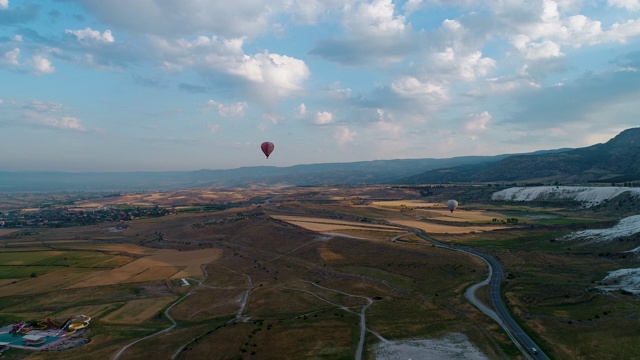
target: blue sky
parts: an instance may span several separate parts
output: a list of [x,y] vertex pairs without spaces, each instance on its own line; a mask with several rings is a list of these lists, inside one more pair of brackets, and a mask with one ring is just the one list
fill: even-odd
[[[300,164],[407,158],[445,158],[457,156],[514,153],[565,147],[580,147],[606,141],[624,129],[640,125],[640,0],[528,0],[406,0],[343,1],[327,0],[192,0],[178,1],[156,0],[0,0],[0,170],[145,171],[224,169],[258,165],[286,166]],[[259,150],[261,141],[274,141],[276,149],[267,161]]]

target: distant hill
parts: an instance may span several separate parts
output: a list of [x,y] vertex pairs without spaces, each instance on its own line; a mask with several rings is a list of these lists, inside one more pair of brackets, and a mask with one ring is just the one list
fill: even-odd
[[444,159],[408,159],[384,160],[342,163],[309,164],[286,167],[263,166],[221,170],[208,170],[165,172],[116,172],[94,173],[43,172],[0,172],[0,192],[45,191],[159,191],[189,188],[200,188],[282,184],[300,186],[385,184],[397,182],[399,179],[432,169],[497,161],[505,158],[510,155],[498,155],[494,156],[469,156]]
[[116,172],[94,173],[41,172],[0,172],[0,192],[45,191],[160,191],[190,188],[207,188],[282,184],[296,186],[392,184],[507,182],[519,181],[540,182],[558,181],[564,184],[594,182],[622,182],[640,180],[640,128],[633,128],[624,131],[606,143],[575,149],[544,150],[525,154],[510,154],[490,156],[467,156],[444,159],[405,159],[298,165],[286,167],[261,166],[222,170],[209,170],[162,172]]
[[419,183],[462,183],[526,181],[551,182],[556,181],[567,184],[574,183],[605,183],[635,181],[640,180],[640,128],[632,128],[624,131],[606,143],[551,153],[515,155],[507,157],[499,161],[480,164],[474,164],[430,170],[423,173],[405,178],[399,182],[412,184]]

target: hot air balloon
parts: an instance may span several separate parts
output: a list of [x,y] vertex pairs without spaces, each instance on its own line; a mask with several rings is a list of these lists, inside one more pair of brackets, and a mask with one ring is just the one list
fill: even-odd
[[457,208],[458,204],[459,203],[455,200],[448,200],[447,203],[447,205],[451,213]]
[[261,149],[262,151],[265,155],[268,160],[270,154],[273,152],[274,148],[274,144],[270,142],[263,142],[261,145]]

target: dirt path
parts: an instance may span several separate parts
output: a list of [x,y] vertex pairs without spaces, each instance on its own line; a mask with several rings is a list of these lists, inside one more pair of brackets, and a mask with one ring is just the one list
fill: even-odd
[[[126,345],[119,350],[112,358],[112,360],[116,360],[130,347],[142,341],[150,338],[170,331],[174,329],[177,325],[176,321],[172,318],[170,314],[170,310],[184,300],[193,293],[194,293],[198,286],[192,288],[189,292],[165,309],[164,313],[165,317],[173,324],[171,326],[155,333],[139,339],[132,342]],[[200,286],[208,277],[208,273],[205,268],[205,265],[202,265],[201,268],[204,274],[203,280],[197,281]]]
[[[360,319],[360,333],[358,345],[356,349],[355,358],[357,360],[361,360],[364,347],[365,335],[368,330],[366,327],[366,309],[375,302],[371,298],[359,295],[351,294],[335,289],[330,288],[308,281],[300,281],[322,289],[338,293],[344,295],[364,299],[368,302],[362,307],[359,313]],[[337,307],[343,310],[354,314],[358,314],[349,308],[339,304],[337,304],[309,290],[292,287],[282,287],[286,289],[300,291],[308,293],[321,300]],[[382,341],[387,341],[377,333],[369,330],[372,333]]]

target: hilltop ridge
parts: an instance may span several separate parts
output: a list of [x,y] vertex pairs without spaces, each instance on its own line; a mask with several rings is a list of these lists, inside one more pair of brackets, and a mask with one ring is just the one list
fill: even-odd
[[605,143],[553,153],[516,155],[510,156],[496,162],[446,168],[431,170],[405,179],[405,183],[451,183],[529,181],[548,182],[558,181],[567,184],[574,183],[606,183],[635,181],[640,180],[640,128],[632,128],[624,131]]

